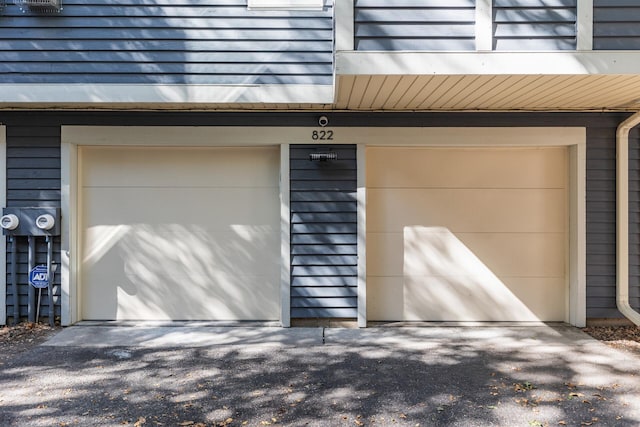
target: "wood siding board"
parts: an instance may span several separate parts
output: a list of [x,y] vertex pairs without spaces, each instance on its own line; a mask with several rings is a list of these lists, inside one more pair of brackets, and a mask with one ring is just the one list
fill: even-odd
[[475,50],[475,1],[457,2],[431,2],[423,0],[409,3],[399,2],[375,2],[371,3],[356,1],[354,13],[355,20],[354,31],[355,38],[354,43],[355,49],[363,51],[381,50],[385,51],[404,50]]
[[495,50],[571,50],[576,49],[577,43],[576,25],[577,21],[577,0],[557,1],[547,1],[513,0],[509,1],[499,0],[494,0],[493,26]]
[[323,11],[248,11],[244,0],[228,4],[205,2],[169,2],[152,4],[133,1],[88,4],[66,2],[61,15],[43,16],[21,13],[17,7],[7,8],[0,23],[0,54],[3,58],[0,69],[7,83],[61,83],[182,84],[306,84],[331,85],[333,77],[333,20],[332,2],[328,1]]
[[636,50],[640,49],[640,31],[637,30],[640,25],[640,4],[637,2],[628,1],[623,2],[615,1],[608,2],[594,1],[594,19],[593,28],[594,50]]
[[[40,126],[36,120],[25,126],[7,126],[7,169],[6,192],[8,207],[30,207],[37,206],[60,207],[60,126]],[[19,289],[18,303],[20,316],[26,318],[28,305],[28,246],[26,237],[18,237],[17,266]],[[45,264],[47,253],[46,243],[42,237],[36,240],[35,264]],[[55,315],[60,315],[60,274],[55,274],[53,283]],[[7,286],[6,291],[7,300],[6,304],[8,317],[12,317],[15,301],[11,286]],[[41,298],[40,317],[47,319],[49,311],[49,300],[44,290]],[[60,240],[57,236],[54,240],[54,263],[60,264]],[[9,264],[11,253],[14,249],[12,245],[8,245],[7,258],[7,283],[11,283]]]
[[[336,317],[354,317],[357,304],[357,225],[356,176],[356,149],[354,145],[333,147],[321,145],[290,145],[291,272],[291,318]],[[309,154],[328,151],[337,153],[338,161],[318,162],[309,161]],[[340,183],[339,188],[324,186],[334,182]],[[304,192],[299,186],[304,183]]]

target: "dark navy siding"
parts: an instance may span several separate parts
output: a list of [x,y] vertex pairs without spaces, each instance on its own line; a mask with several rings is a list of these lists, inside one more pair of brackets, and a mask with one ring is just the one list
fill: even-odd
[[[341,145],[333,147],[318,145],[292,145],[290,149],[290,199],[291,221],[291,318],[357,318],[357,192],[356,145]],[[338,159],[330,161],[310,161],[308,156],[312,153],[329,151],[337,153]]]
[[[618,113],[399,113],[331,113],[332,126],[339,128],[345,126],[469,127],[498,126],[581,126],[587,128],[586,226],[587,230],[587,317],[592,318],[621,318],[615,303],[616,268],[615,187],[615,128],[630,114]],[[59,205],[59,125],[222,126],[301,126],[312,127],[317,125],[317,113],[248,113],[228,112],[224,113],[92,112],[0,112],[0,123],[6,124],[8,136],[8,206]],[[292,256],[302,255],[325,256],[324,263],[338,265],[342,274],[320,279],[314,276],[294,276],[291,283],[302,298],[324,290],[318,283],[340,290],[336,298],[353,298],[356,285],[352,262],[357,253],[354,244],[331,241],[331,245],[297,244],[292,246]],[[631,135],[630,250],[632,304],[640,309],[640,245],[638,239],[640,227],[640,135],[636,129]],[[322,235],[325,231],[332,235],[347,235],[353,232],[358,219],[355,212],[314,211],[292,213],[292,235],[297,239],[305,235]],[[352,175],[331,181],[294,180],[291,187],[293,201],[307,203],[333,196],[335,205],[350,200],[355,180]],[[26,248],[21,247],[21,282],[26,284]],[[12,302],[10,287],[7,291],[10,314]],[[31,183],[29,188],[22,188],[21,178]],[[320,186],[330,184],[332,189],[329,193]],[[58,263],[60,258],[56,242],[55,258]],[[39,248],[40,263],[45,248]],[[22,285],[21,292],[26,296],[26,285]],[[295,158],[291,165],[298,165]],[[327,242],[335,237],[326,237]],[[23,310],[26,314],[26,301]]]
[[65,0],[63,10],[58,14],[39,15],[32,13],[23,13],[17,5],[8,5],[0,18],[0,83],[128,83],[153,84],[332,84],[333,56],[333,32],[332,9],[329,5],[324,11],[248,11],[246,0],[215,0],[175,1],[158,3],[145,0],[89,1]]
[[355,50],[371,51],[380,50],[417,50],[428,51],[451,50],[475,50],[475,0],[385,0],[355,0]]
[[640,49],[640,3],[636,0],[594,0],[594,34],[593,41],[595,50],[636,50]]
[[[33,207],[37,206],[60,207],[60,126],[40,126],[34,121],[31,125],[7,126],[7,170],[6,193],[8,207]],[[28,297],[28,246],[26,237],[19,237],[18,242],[17,268],[19,288],[18,293],[20,317],[27,317]],[[12,291],[9,261],[14,248],[8,244],[7,259],[7,287],[6,294],[7,317],[13,320],[14,306],[16,299]],[[44,238],[37,238],[37,243],[35,264],[46,264],[47,247]],[[59,274],[54,277],[54,290],[55,315],[60,316],[60,278]],[[40,316],[47,320],[49,309],[49,302],[46,288],[42,291]],[[60,241],[58,237],[54,241],[54,262],[60,265]]]
[[[587,318],[617,318],[622,317],[616,308],[616,146],[615,136],[617,123],[612,123],[608,126],[589,127],[587,131]],[[630,304],[637,309],[640,308],[640,243],[639,239],[640,225],[640,134],[637,129],[630,134],[630,205],[629,209],[630,219],[629,249],[630,253]]]
[[577,8],[577,0],[494,0],[493,5],[494,33],[494,50],[575,50],[577,41],[576,30]]
[[629,279],[630,285],[630,303],[633,308],[640,311],[640,130],[637,128],[630,133],[629,162],[629,225],[629,261],[630,275]]

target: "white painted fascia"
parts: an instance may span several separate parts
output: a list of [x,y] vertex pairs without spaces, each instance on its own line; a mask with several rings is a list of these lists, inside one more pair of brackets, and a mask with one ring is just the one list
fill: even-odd
[[640,51],[599,51],[579,52],[573,51],[537,52],[389,52],[336,52],[336,71],[338,76],[345,75],[551,75],[636,74],[640,73]]
[[265,103],[269,104],[286,103],[332,103],[334,94],[333,85],[175,85],[100,84],[0,84],[0,105],[16,106],[32,103],[77,104],[143,103],[184,104],[231,103]]

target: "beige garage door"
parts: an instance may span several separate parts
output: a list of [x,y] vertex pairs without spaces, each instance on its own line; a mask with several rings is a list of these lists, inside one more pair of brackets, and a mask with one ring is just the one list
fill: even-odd
[[464,148],[368,148],[367,153],[367,294],[369,320],[484,321],[564,321],[567,310],[567,281],[565,276],[567,253],[567,153],[565,148],[518,148],[508,149]]
[[81,310],[83,319],[152,320],[200,320],[275,319],[279,318],[279,192],[278,188],[279,152],[276,148],[159,148],[82,147],[80,151],[81,283]]

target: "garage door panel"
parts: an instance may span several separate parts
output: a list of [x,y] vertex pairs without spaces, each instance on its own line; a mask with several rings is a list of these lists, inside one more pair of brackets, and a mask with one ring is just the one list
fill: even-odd
[[368,233],[367,270],[368,274],[393,276],[412,275],[442,275],[454,271],[460,274],[463,270],[470,271],[490,271],[499,276],[544,277],[564,277],[566,268],[564,255],[566,236],[562,233],[453,233],[438,227],[406,227],[404,233]]
[[[538,321],[542,319],[563,319],[565,310],[565,298],[553,290],[564,289],[564,279],[548,278],[501,278],[485,276],[453,276],[413,276],[404,278],[404,305],[405,320],[411,321],[428,319],[436,321]],[[515,292],[523,287],[529,287],[531,292],[518,293]]]
[[[214,187],[257,187],[270,186],[277,182],[279,170],[279,152],[271,147],[254,147],[249,150],[245,148],[220,148],[207,150],[186,147],[180,148],[164,148],[124,147],[120,148],[106,147],[83,147],[81,150],[82,162],[92,166],[83,168],[82,180],[83,186],[92,187],[191,187],[207,186]],[[114,169],[121,172],[114,175]]]
[[568,252],[567,219],[567,148],[511,149],[411,148],[368,148],[367,153],[367,184],[372,187],[367,188],[367,285],[368,315],[370,320],[487,321],[561,321],[566,319],[567,303],[566,257]]
[[245,320],[251,319],[260,320],[277,318],[279,314],[278,294],[279,286],[277,279],[260,276],[226,275],[217,277],[217,286],[211,286],[211,277],[194,275],[190,277],[160,276],[153,271],[144,272],[140,271],[136,274],[122,272],[114,277],[113,270],[106,264],[93,269],[84,278],[85,284],[104,283],[104,277],[112,277],[107,286],[94,287],[90,285],[83,291],[91,293],[92,297],[84,301],[83,308],[84,319],[103,320]]
[[563,319],[566,308],[566,299],[563,293],[559,296],[555,290],[564,288],[564,278],[529,278],[511,277],[503,278],[498,281],[480,277],[458,276],[447,277],[435,276],[401,277],[372,276],[367,278],[367,290],[368,294],[367,315],[370,320],[387,321],[536,321],[542,319]]
[[[114,320],[275,320],[280,315],[280,246],[278,172],[279,150],[275,148],[243,149],[219,149],[115,148],[99,147],[81,149],[81,175],[89,181],[81,183],[81,223],[83,229],[81,275],[82,314],[84,319]],[[224,173],[228,165],[234,165],[234,172],[222,178],[217,174]],[[234,186],[235,172],[244,186]]]
[[[515,148],[507,150],[501,149],[456,148],[431,148],[427,151],[422,148],[408,148],[401,150],[394,148],[370,148],[367,152],[368,171],[376,171],[367,175],[367,188],[390,187],[405,188],[564,188],[566,178],[564,171],[566,156],[564,148]],[[390,165],[404,165],[399,168],[387,167]]]
[[401,232],[407,225],[438,226],[445,227],[455,232],[564,232],[566,222],[564,208],[565,190],[561,189],[452,189],[370,189],[367,193],[367,227],[370,232],[390,231]]
[[261,226],[267,224],[278,224],[279,219],[278,214],[274,209],[265,209],[279,198],[278,188],[195,188],[186,190],[179,188],[135,188],[95,188],[85,189],[82,193],[86,226],[113,224],[135,224],[160,225],[181,224],[201,228],[205,230],[225,230],[235,226]]
[[[405,320],[404,296],[404,280],[402,276],[388,277],[382,277],[367,275],[367,319],[374,321],[401,321]],[[430,318],[426,317],[420,320],[426,320]]]

